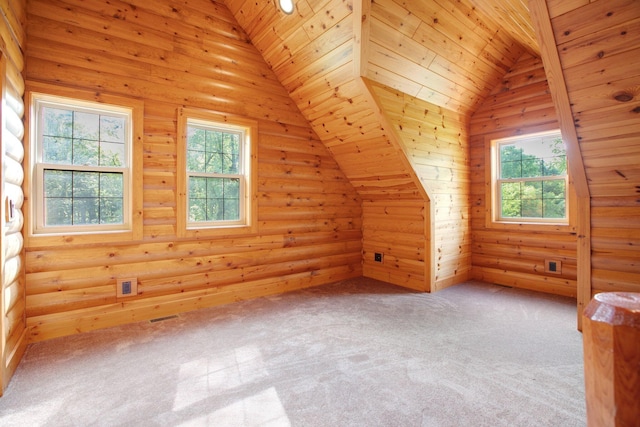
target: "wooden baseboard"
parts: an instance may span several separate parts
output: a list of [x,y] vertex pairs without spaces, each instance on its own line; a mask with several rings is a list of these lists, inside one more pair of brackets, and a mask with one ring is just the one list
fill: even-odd
[[193,310],[236,302],[335,282],[361,276],[361,271],[350,266],[339,266],[318,271],[293,274],[284,277],[264,279],[220,287],[215,287],[183,293],[122,302],[91,308],[74,310],[69,312],[30,317],[27,321],[29,343],[130,323],[158,318]]
[[576,280],[572,280],[533,274],[481,267],[473,267],[471,273],[471,278],[476,280],[519,288],[537,291],[558,295],[576,298],[577,294],[577,284]]

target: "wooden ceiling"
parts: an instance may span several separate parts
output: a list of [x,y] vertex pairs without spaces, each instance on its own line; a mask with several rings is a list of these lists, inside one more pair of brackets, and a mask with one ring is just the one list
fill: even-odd
[[[500,81],[517,59],[526,51],[538,56],[539,50],[525,0],[370,0],[298,0],[293,15],[287,16],[278,10],[274,0],[226,0],[227,5],[286,88],[292,93],[304,85],[309,75],[299,71],[317,60],[321,70],[353,60],[357,74],[401,91],[409,95],[465,115],[471,115],[482,101]],[[365,16],[361,23],[353,19],[354,11]]]

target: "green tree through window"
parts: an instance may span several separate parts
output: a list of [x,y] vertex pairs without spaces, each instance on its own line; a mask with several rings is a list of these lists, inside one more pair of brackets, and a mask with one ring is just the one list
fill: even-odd
[[550,220],[557,219],[564,220],[567,216],[567,163],[565,146],[559,133],[534,136],[527,136],[520,138],[497,142],[496,149],[498,160],[498,177],[496,181],[499,204],[499,219],[539,219]]
[[188,222],[213,222],[238,221],[242,218],[241,206],[243,182],[242,157],[243,133],[234,130],[190,124],[187,128],[187,151],[188,197]]
[[[100,171],[101,168],[122,167],[126,162],[125,118],[99,113],[79,111],[57,107],[42,106],[42,161],[44,165],[43,175],[45,226],[62,226],[104,224],[122,224],[124,220],[124,171]],[[65,168],[65,165],[83,167],[79,169],[73,168]],[[82,170],[88,167],[98,170]]]

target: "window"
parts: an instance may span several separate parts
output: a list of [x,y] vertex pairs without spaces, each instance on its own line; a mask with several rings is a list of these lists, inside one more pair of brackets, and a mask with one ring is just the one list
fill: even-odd
[[568,222],[568,183],[566,150],[560,132],[556,131],[492,141],[494,184],[493,193],[494,206],[493,211],[494,221],[525,223],[540,223],[559,224]]
[[246,231],[252,227],[254,220],[255,180],[255,156],[252,149],[252,142],[255,138],[257,126],[254,122],[244,119],[232,119],[226,116],[189,109],[181,109],[179,121],[180,136],[179,153],[179,168],[182,177],[179,184],[181,188],[179,226],[184,232],[208,230],[208,234],[215,234]]
[[[134,100],[131,105],[117,97],[105,97],[117,104],[60,96],[64,89],[56,88],[51,91],[57,94],[30,92],[31,114],[31,182],[30,231],[33,236],[74,235],[92,235],[94,239],[96,233],[119,234],[118,239],[133,238],[134,229],[139,233],[142,204],[134,199],[134,182],[140,182],[141,170],[134,171],[133,165],[140,159],[139,150],[134,150],[134,136],[139,134],[138,125],[134,125],[134,116],[141,117],[142,106]],[[121,233],[131,233],[123,237]]]

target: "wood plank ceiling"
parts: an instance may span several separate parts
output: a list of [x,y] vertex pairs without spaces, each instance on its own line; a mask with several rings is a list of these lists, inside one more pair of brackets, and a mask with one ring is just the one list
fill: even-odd
[[[441,132],[449,118],[463,124],[457,137],[464,139],[464,123],[523,53],[537,51],[524,4],[519,0],[513,0],[513,5],[502,0],[487,14],[468,0],[407,1],[393,0],[297,0],[294,14],[288,16],[279,11],[274,0],[225,0],[227,6],[323,142],[329,149],[345,174],[363,199],[364,225],[370,213],[384,212],[389,229],[375,229],[375,236],[386,230],[390,236],[414,226],[414,218],[401,213],[415,210],[422,211],[424,228],[411,242],[376,242],[366,239],[369,234],[365,226],[363,272],[367,276],[418,289],[431,290],[466,279],[470,266],[455,266],[435,260],[435,253],[445,253],[446,225],[437,223],[430,229],[435,212],[454,209],[461,218],[468,218],[468,204],[438,206],[439,194],[429,194],[428,178],[421,176],[395,132],[397,125],[387,122],[383,109],[361,77],[381,84],[430,104],[430,109],[441,115],[441,126],[433,127],[432,132]],[[382,264],[373,262],[373,251],[402,254]],[[465,227],[455,245],[464,254],[468,254],[469,244]],[[456,176],[468,160],[462,157],[451,173]],[[464,172],[458,181],[461,197],[465,197],[464,186]],[[509,20],[511,32],[503,29],[498,21]],[[399,266],[413,265],[411,274],[405,274]],[[464,148],[467,142],[449,141]]]

